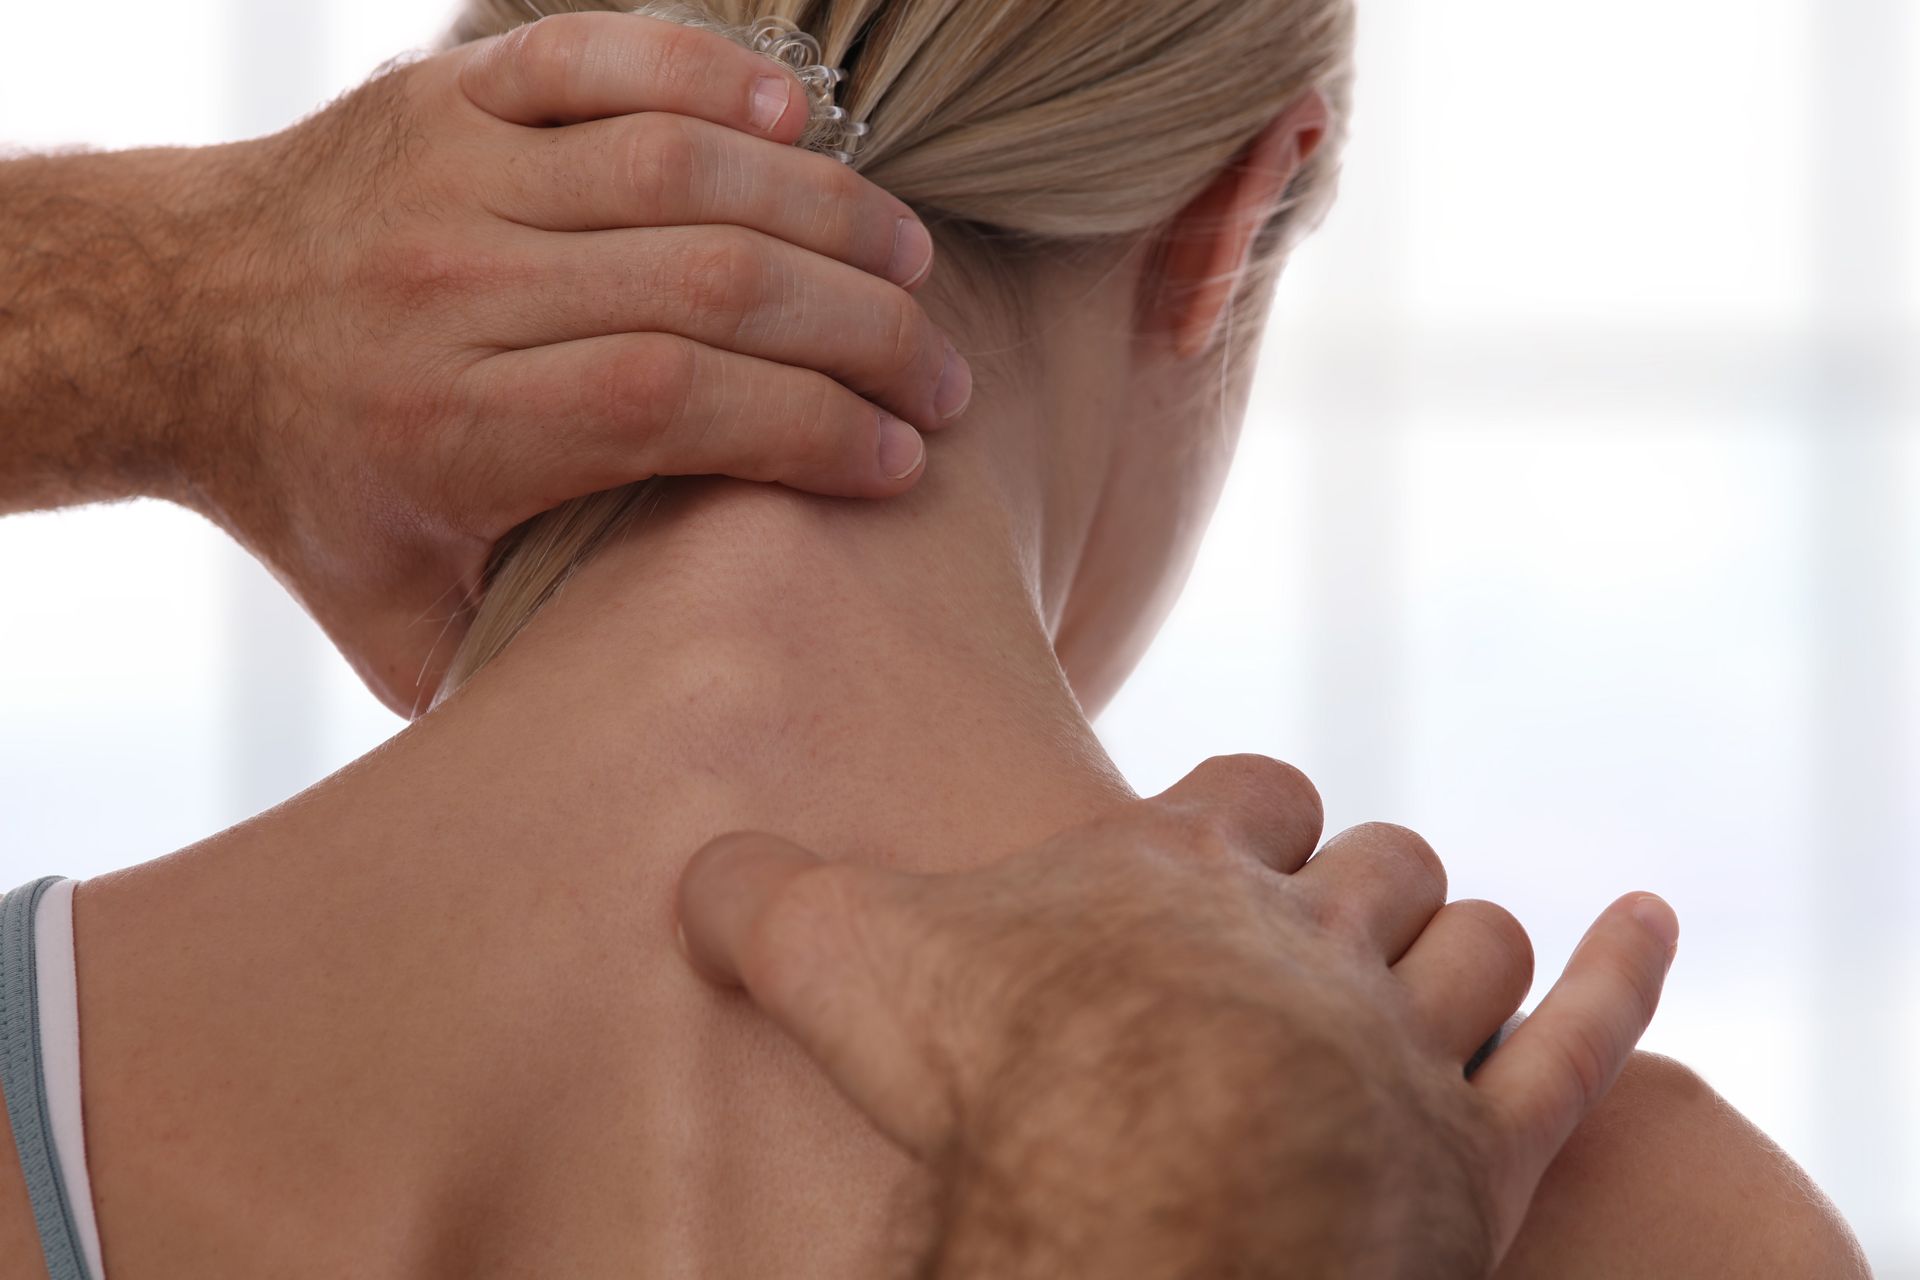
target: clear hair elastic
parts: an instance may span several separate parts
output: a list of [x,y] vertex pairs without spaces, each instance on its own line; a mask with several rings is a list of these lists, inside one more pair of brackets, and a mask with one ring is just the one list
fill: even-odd
[[851,166],[862,140],[870,133],[870,125],[852,120],[847,110],[834,101],[837,86],[846,78],[841,68],[825,66],[820,42],[785,18],[767,17],[756,21],[747,31],[751,48],[792,68],[808,93],[812,109],[808,128],[799,145],[831,156]]

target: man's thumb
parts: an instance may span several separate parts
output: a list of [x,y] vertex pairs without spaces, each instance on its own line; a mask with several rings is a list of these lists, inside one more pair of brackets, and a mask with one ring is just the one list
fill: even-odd
[[769,834],[741,832],[719,837],[702,848],[690,861],[680,880],[677,908],[681,943],[695,969],[709,980],[722,985],[754,986],[748,973],[757,939],[756,931],[771,908],[801,875],[825,867],[825,860],[794,843]]
[[777,836],[743,832],[714,840],[694,855],[680,881],[678,904],[682,943],[695,969],[714,983],[744,986],[751,998],[809,1053],[853,1104],[907,1153],[923,1159],[941,1149],[954,1122],[948,1095],[923,1055],[928,1029],[918,1024],[926,1013],[905,995],[900,979],[919,940],[899,892],[908,878],[874,867],[828,861]]

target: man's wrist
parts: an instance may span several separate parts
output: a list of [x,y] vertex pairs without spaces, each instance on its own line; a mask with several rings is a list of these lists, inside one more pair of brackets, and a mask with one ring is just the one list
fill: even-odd
[[20,510],[137,496],[163,497],[202,509],[209,468],[230,466],[231,436],[247,422],[248,369],[233,306],[232,273],[219,268],[236,250],[235,200],[244,199],[226,147],[26,157],[0,166],[0,392],[8,433],[0,445],[0,510]]

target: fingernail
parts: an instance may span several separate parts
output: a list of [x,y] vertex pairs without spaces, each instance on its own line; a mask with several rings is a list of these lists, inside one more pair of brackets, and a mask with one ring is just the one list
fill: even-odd
[[934,248],[930,234],[918,218],[904,217],[898,221],[887,277],[907,289],[916,285],[930,273],[933,264]]
[[965,410],[972,398],[973,382],[970,367],[949,341],[947,348],[947,356],[936,392],[935,408],[942,421],[951,420]]
[[925,456],[924,440],[916,430],[899,418],[882,413],[879,440],[879,462],[883,475],[890,480],[899,480],[908,477],[921,465]]
[[753,87],[750,112],[753,125],[765,132],[772,132],[779,124],[790,106],[790,90],[788,82],[783,77],[769,76],[757,79]]
[[1670,961],[1677,948],[1679,927],[1677,919],[1670,907],[1658,898],[1651,896],[1643,896],[1636,901],[1632,909],[1633,916],[1659,941],[1666,947]]

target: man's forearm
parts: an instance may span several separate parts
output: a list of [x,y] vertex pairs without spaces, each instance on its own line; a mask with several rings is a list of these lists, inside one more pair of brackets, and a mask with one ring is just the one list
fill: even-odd
[[0,162],[0,513],[147,495],[191,503],[194,495],[182,463],[209,422],[234,411],[232,364],[237,355],[222,339],[221,297],[205,265],[234,231],[229,210],[219,210],[201,173],[215,164],[215,152],[153,151],[32,156]]

